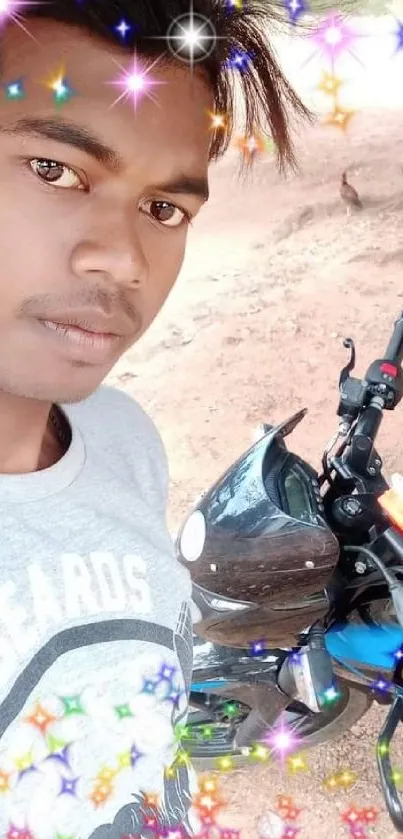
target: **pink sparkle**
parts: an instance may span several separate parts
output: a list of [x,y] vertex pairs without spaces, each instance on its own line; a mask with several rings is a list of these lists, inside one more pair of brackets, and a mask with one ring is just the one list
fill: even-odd
[[10,19],[17,25],[30,37],[34,40],[37,40],[22,23],[20,19],[21,13],[25,7],[32,5],[39,5],[43,4],[35,0],[0,0],[0,26],[3,26]]
[[294,735],[291,729],[282,724],[272,729],[271,732],[264,737],[263,742],[271,747],[273,751],[281,757],[285,757],[289,753],[295,750],[298,744],[298,740]]
[[340,53],[349,49],[356,37],[346,24],[341,15],[337,11],[332,11],[321,22],[314,33],[311,37],[322,50],[327,54],[330,59],[334,61]]
[[284,832],[282,839],[296,839],[297,835],[300,831],[301,829],[300,827],[287,825]]
[[162,84],[166,84],[166,82],[161,80],[157,80],[150,76],[150,72],[160,59],[158,58],[150,64],[146,64],[143,60],[140,61],[135,53],[132,67],[129,71],[119,64],[118,65],[122,71],[122,75],[118,79],[107,83],[123,88],[123,91],[112,104],[113,107],[122,100],[133,99],[134,109],[136,112],[139,101],[146,96],[151,99],[158,105],[157,101],[151,92],[152,88]]

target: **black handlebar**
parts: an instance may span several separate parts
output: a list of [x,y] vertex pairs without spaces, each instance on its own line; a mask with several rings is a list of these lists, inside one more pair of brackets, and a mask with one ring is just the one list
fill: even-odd
[[393,410],[403,397],[403,371],[401,365],[403,358],[403,311],[394,324],[394,329],[387,347],[385,356],[374,361],[369,367],[364,378],[355,378],[350,375],[355,363],[355,351],[354,342],[348,338],[343,344],[351,350],[350,362],[342,369],[339,382],[340,392],[340,401],[338,410],[345,438],[355,423],[347,448],[343,456],[343,467],[364,478],[376,475],[381,462],[374,454],[374,444],[381,423],[384,410]]
[[385,353],[385,358],[399,367],[403,359],[403,311],[399,318],[395,323],[393,332]]
[[389,754],[390,744],[397,727],[402,720],[403,710],[403,697],[399,694],[395,699],[389,712],[378,739],[377,760],[383,794],[390,817],[396,829],[400,833],[403,829],[403,806],[395,782]]

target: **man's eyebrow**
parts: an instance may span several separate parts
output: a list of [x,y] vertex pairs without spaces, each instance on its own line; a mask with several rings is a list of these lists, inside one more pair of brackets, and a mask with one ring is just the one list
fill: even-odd
[[172,194],[181,194],[195,196],[202,199],[203,201],[207,201],[209,197],[209,187],[207,178],[203,176],[194,176],[183,174],[179,174],[168,181],[155,185],[154,188],[160,191]]
[[[0,126],[0,133],[10,134],[14,136],[24,136],[41,137],[75,147],[89,155],[111,170],[116,171],[124,167],[124,162],[117,152],[92,134],[84,127],[72,121],[63,118],[41,117],[26,117],[18,120],[10,126]],[[194,176],[183,174],[179,174],[166,182],[155,186],[156,189],[172,194],[192,195],[207,201],[209,197],[209,187],[207,178],[203,176]]]
[[115,171],[123,166],[123,161],[115,151],[90,133],[87,129],[72,121],[62,118],[42,117],[44,118],[28,117],[17,120],[12,126],[1,126],[0,132],[17,136],[28,136],[41,137],[75,147],[89,155],[108,168]]

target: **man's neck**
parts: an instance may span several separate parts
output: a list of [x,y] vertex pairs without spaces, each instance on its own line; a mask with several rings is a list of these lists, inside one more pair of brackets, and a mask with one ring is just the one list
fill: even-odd
[[37,471],[49,467],[58,461],[63,453],[60,444],[57,440],[55,431],[49,422],[49,415],[52,407],[51,403],[11,395],[0,391],[0,474],[24,474]]

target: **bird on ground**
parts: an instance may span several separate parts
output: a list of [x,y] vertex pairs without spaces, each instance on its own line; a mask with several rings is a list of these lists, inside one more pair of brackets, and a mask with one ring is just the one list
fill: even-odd
[[341,178],[340,195],[347,208],[347,215],[350,215],[353,209],[355,211],[363,208],[361,200],[356,189],[352,185],[348,183],[347,178],[346,172],[343,172]]

